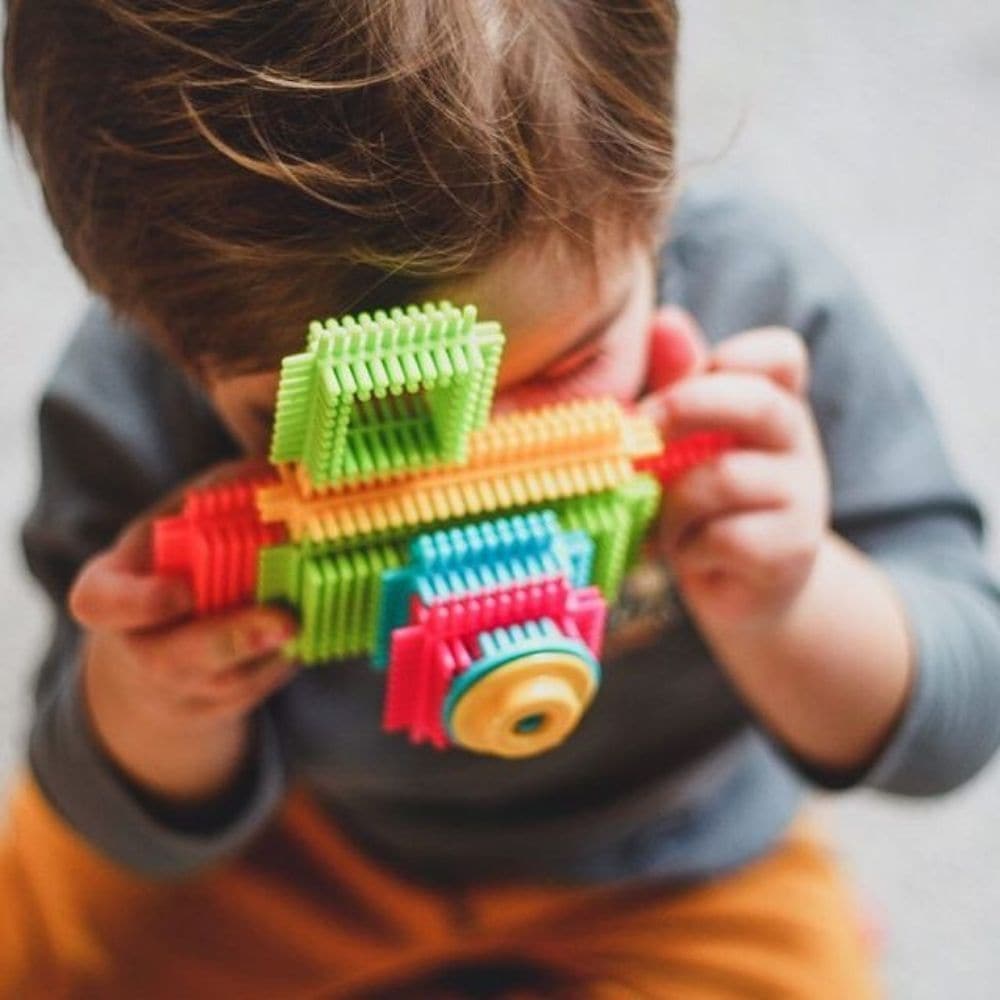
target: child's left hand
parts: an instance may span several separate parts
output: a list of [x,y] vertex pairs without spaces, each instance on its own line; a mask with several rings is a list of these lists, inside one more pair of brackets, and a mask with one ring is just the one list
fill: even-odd
[[829,504],[828,474],[816,427],[807,401],[808,355],[800,336],[786,328],[761,328],[734,335],[711,350],[691,316],[670,306],[658,312],[652,333],[651,372],[653,391],[639,402],[639,409],[654,419],[668,439],[697,431],[726,430],[736,433],[738,444],[711,461],[690,470],[665,491],[659,534],[660,553],[670,562],[686,605],[707,634],[765,630],[776,624],[800,594],[828,534]]

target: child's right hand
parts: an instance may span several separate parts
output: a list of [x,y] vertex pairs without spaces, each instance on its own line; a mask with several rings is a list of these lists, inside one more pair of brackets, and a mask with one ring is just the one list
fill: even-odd
[[[288,680],[295,669],[281,650],[296,628],[293,616],[278,608],[254,606],[192,620],[192,597],[185,581],[151,574],[151,522],[179,503],[177,495],[130,524],[110,548],[93,557],[80,571],[69,596],[69,611],[85,630],[83,690],[92,724],[107,753],[130,778],[151,793],[179,802],[203,800],[225,789],[244,761],[249,737],[248,717],[253,708]],[[250,469],[245,462],[228,464],[197,480],[199,486]]]

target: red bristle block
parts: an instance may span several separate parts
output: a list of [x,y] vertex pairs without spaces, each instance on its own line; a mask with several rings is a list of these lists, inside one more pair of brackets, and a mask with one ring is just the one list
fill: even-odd
[[559,624],[565,635],[573,635],[575,631],[578,636],[599,660],[602,651],[607,612],[607,604],[599,589],[593,585],[574,591],[570,596],[567,607],[568,614]]
[[548,617],[558,620],[566,613],[567,600],[571,592],[569,583],[563,576],[554,574],[475,591],[448,595],[425,607],[415,597],[411,606],[411,621],[429,624],[436,636],[448,638],[509,625],[520,621]]
[[255,499],[257,485],[263,484],[258,476],[192,491],[187,494],[181,514],[155,519],[153,526],[153,560],[155,573],[184,576],[192,589],[197,614],[204,614],[252,603],[255,599],[258,555],[262,547],[285,541],[284,528],[278,524],[264,524],[259,519]]
[[387,732],[405,731],[414,744],[429,743],[441,750],[451,745],[442,723],[442,708],[449,684],[458,664],[453,652],[442,641],[430,639],[425,625],[414,625],[395,630],[392,637],[391,662],[387,675],[382,728]]
[[702,431],[693,433],[668,442],[663,451],[658,455],[637,460],[634,464],[637,471],[649,472],[657,478],[662,485],[666,486],[689,470],[714,458],[735,446],[737,439],[735,433],[728,431]]

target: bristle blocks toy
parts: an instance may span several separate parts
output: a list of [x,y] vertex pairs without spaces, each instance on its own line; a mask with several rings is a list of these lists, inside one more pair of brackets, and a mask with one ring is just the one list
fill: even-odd
[[477,322],[475,309],[441,302],[311,324],[305,350],[282,363],[271,454],[275,477],[191,493],[180,515],[154,523],[154,559],[158,571],[184,574],[192,585],[199,614],[258,600],[283,602],[296,609],[301,627],[290,651],[307,665],[369,655],[374,668],[387,671],[383,728],[406,733],[413,742],[518,758],[553,749],[573,731],[601,684],[600,658],[606,613],[658,507],[661,485],[732,444],[728,435],[701,435],[665,446],[652,423],[608,400],[576,401],[488,420],[504,338],[497,324]]
[[448,462],[461,462],[465,457],[469,430],[483,426],[488,417],[503,341],[498,324],[477,322],[473,306],[460,310],[445,302],[344,317],[310,325],[306,352],[283,359],[270,458],[274,463],[299,462],[317,488],[343,483],[362,482],[399,472],[411,472]]
[[176,516],[160,518],[153,525],[154,566],[159,573],[185,575],[191,583],[197,613],[204,614],[252,602],[258,590],[258,565],[261,551],[284,540],[286,531],[280,523],[264,523],[257,513],[256,490],[270,480],[244,479],[190,491],[186,496],[181,513]]
[[376,667],[389,661],[384,724],[388,731],[405,730],[414,742],[428,742],[440,747],[453,743],[475,750],[511,757],[532,755],[557,744],[573,729],[597,689],[600,677],[599,656],[606,611],[604,597],[589,583],[594,545],[587,534],[562,530],[552,510],[458,527],[418,537],[412,544],[409,565],[385,574],[374,660]]

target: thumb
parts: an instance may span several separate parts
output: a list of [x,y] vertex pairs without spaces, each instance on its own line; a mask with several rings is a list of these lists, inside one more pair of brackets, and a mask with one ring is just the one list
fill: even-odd
[[193,608],[192,594],[187,583],[178,576],[154,574],[152,545],[153,527],[156,519],[179,510],[188,491],[222,484],[229,481],[260,478],[270,471],[269,464],[253,459],[238,459],[211,467],[179,486],[125,526],[109,548],[90,559],[82,568],[71,588],[68,600],[70,612],[79,623],[89,628],[128,630],[156,627],[178,619],[190,613]]
[[183,617],[191,612],[193,601],[187,584],[175,577],[158,577],[130,570],[122,562],[122,552],[112,549],[97,555],[85,564],[71,587],[68,597],[68,609],[78,623],[89,629],[127,630],[150,628],[163,625]]
[[707,365],[709,353],[708,341],[696,320],[685,310],[677,306],[667,305],[659,308],[654,315],[649,334],[647,373],[647,393],[653,394],[668,387],[688,375],[703,371]]

